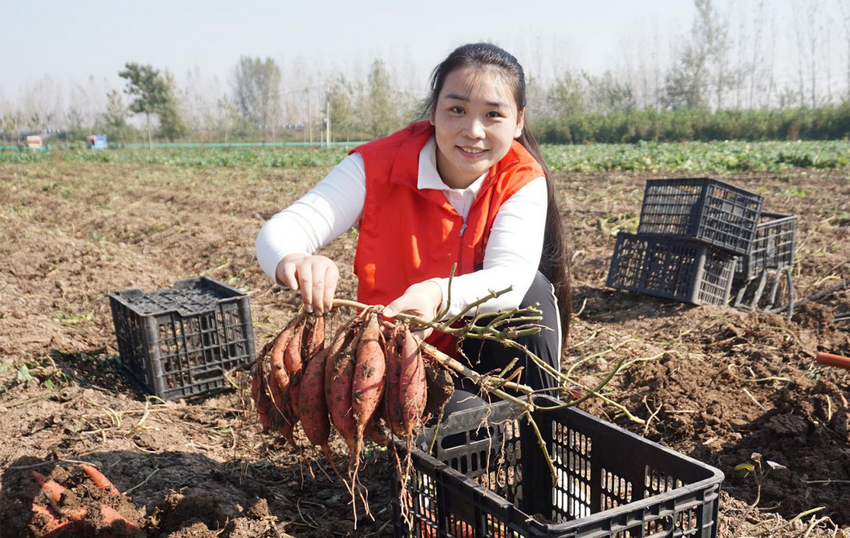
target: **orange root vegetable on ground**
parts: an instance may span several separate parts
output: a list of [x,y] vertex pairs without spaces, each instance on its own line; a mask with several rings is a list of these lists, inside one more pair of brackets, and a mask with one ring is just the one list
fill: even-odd
[[[43,496],[37,496],[31,505],[33,515],[31,529],[39,538],[50,538],[71,532],[75,535],[96,536],[136,536],[139,531],[139,515],[135,508],[101,472],[94,467],[86,464],[80,464],[86,479],[69,488],[34,471],[30,473],[43,492]],[[47,505],[39,503],[45,496],[49,501]],[[59,470],[59,476],[65,475],[65,470]]]

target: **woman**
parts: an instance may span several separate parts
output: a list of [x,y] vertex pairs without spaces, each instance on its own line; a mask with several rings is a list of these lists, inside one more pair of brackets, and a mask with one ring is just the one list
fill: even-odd
[[[512,291],[481,305],[480,312],[515,308],[540,303],[544,325],[551,329],[519,341],[554,368],[559,369],[561,346],[567,339],[570,309],[570,289],[564,229],[546,164],[525,121],[526,89],[523,69],[514,57],[493,44],[467,44],[455,50],[433,71],[426,111],[428,119],[357,148],[305,196],[264,224],[257,240],[257,258],[264,271],[282,285],[301,292],[307,311],[322,314],[331,308],[339,273],[334,261],[313,253],[359,222],[359,236],[354,266],[358,279],[358,301],[370,304],[386,304],[382,314],[389,319],[402,312],[430,320],[444,310],[449,318],[492,291],[512,287]],[[462,343],[462,353],[471,359],[476,370],[483,373],[501,369],[517,355],[504,346],[467,339]],[[524,357],[525,361],[521,381],[538,390],[557,386],[555,378]],[[431,334],[427,341],[454,355],[457,344],[445,334]],[[458,266],[449,291],[449,274],[454,264]],[[459,387],[474,388],[460,380]]]

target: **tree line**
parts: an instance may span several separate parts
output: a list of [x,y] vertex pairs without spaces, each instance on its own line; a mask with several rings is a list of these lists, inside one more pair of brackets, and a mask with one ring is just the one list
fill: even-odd
[[[628,69],[610,70],[598,75],[574,69],[550,70],[555,76],[544,77],[544,69],[528,69],[528,117],[543,142],[562,143],[707,140],[840,139],[850,135],[850,7],[839,1],[841,20],[846,37],[847,68],[843,90],[824,55],[829,53],[831,40],[824,38],[824,22],[815,2],[789,3],[797,20],[792,37],[798,51],[793,78],[776,76],[775,34],[765,30],[773,24],[770,1],[758,0],[749,30],[733,26],[730,13],[721,11],[712,0],[693,0],[697,12],[687,32],[680,37],[665,68],[654,51],[652,63],[642,54],[632,60]],[[106,133],[112,141],[184,140],[218,142],[245,141],[299,141],[310,142],[367,140],[388,134],[420,116],[422,91],[403,87],[398,76],[380,58],[373,61],[361,78],[337,72],[314,77],[292,72],[286,78],[275,59],[243,56],[231,69],[227,87],[206,88],[200,73],[190,73],[181,85],[170,71],[129,61],[119,73],[125,84],[123,90],[107,89],[99,106],[84,112],[79,104],[85,92],[98,93],[95,82],[72,92],[70,106],[61,105],[50,77],[38,82],[18,106],[0,102],[0,136],[12,143],[26,132],[57,132],[57,139],[79,140],[96,131]]]

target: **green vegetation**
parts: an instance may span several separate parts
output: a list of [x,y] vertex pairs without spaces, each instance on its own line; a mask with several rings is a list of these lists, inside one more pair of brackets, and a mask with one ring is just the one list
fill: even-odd
[[[566,145],[543,145],[543,151],[551,170],[566,172],[621,171],[650,172],[673,171],[717,173],[748,171],[777,171],[798,168],[830,169],[850,166],[850,141],[810,142],[736,142],[710,142]],[[202,168],[229,167],[276,168],[333,166],[345,157],[350,147],[326,148],[198,148],[164,149],[151,151],[117,150],[90,151],[78,150],[35,152],[13,150],[0,152],[0,162],[15,163],[40,162],[97,162]]]
[[127,164],[158,165],[199,168],[238,167],[271,168],[283,168],[329,166],[335,165],[345,157],[350,148],[342,147],[327,148],[285,148],[277,149],[255,148],[197,148],[138,150],[105,150],[95,151],[79,150],[32,152],[24,150],[0,151],[0,162],[77,162],[81,163],[96,162]]
[[828,105],[815,108],[743,110],[727,109],[712,111],[705,108],[683,108],[663,111],[630,109],[607,112],[586,111],[578,112],[556,110],[531,122],[540,141],[550,143],[636,143],[642,141],[671,142],[740,140],[747,141],[789,140],[845,140],[850,134],[850,100],[840,105]]
[[828,169],[850,166],[850,142],[842,141],[818,142],[734,142],[645,143],[631,144],[557,145],[544,146],[544,154],[551,169],[570,172],[615,171],[655,172],[663,171],[705,172],[714,173],[749,171],[777,171],[798,168]]

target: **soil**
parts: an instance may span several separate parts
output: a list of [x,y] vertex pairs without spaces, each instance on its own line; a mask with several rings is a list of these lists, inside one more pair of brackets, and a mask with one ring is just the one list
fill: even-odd
[[[252,245],[262,223],[311,187],[327,169],[194,169],[58,162],[0,166],[0,416],[0,536],[40,536],[42,528],[31,507],[42,498],[31,474],[34,470],[65,484],[87,508],[111,502],[148,537],[392,536],[392,474],[385,450],[368,444],[359,477],[369,493],[370,517],[359,502],[356,529],[349,494],[330,469],[327,461],[299,434],[297,448],[262,432],[250,410],[247,371],[229,372],[229,390],[167,403],[148,397],[121,374],[107,293],[132,288],[151,290],[169,287],[181,279],[201,274],[249,291],[257,348],[274,336],[298,310],[298,298],[275,287],[257,266]],[[842,290],[797,309],[791,320],[778,315],[721,307],[698,307],[604,287],[617,225],[635,225],[645,179],[666,174],[556,174],[558,200],[572,227],[575,315],[561,368],[588,384],[603,377],[622,358],[625,366],[605,389],[605,396],[627,408],[642,424],[595,398],[583,403],[584,410],[724,471],[719,535],[850,536],[850,437],[848,433],[849,372],[815,364],[818,350],[850,356],[850,323],[833,318],[850,310],[850,291]],[[794,170],[775,174],[743,174],[724,179],[764,196],[766,210],[797,214],[797,264],[792,274],[798,299],[850,278],[850,170]],[[355,298],[356,280],[351,271],[357,232],[350,232],[322,250],[340,265],[339,297]],[[109,500],[80,478],[79,461],[96,464],[123,494]],[[103,534],[97,525],[75,531],[79,536]],[[343,455],[343,441],[334,438],[331,450]]]

